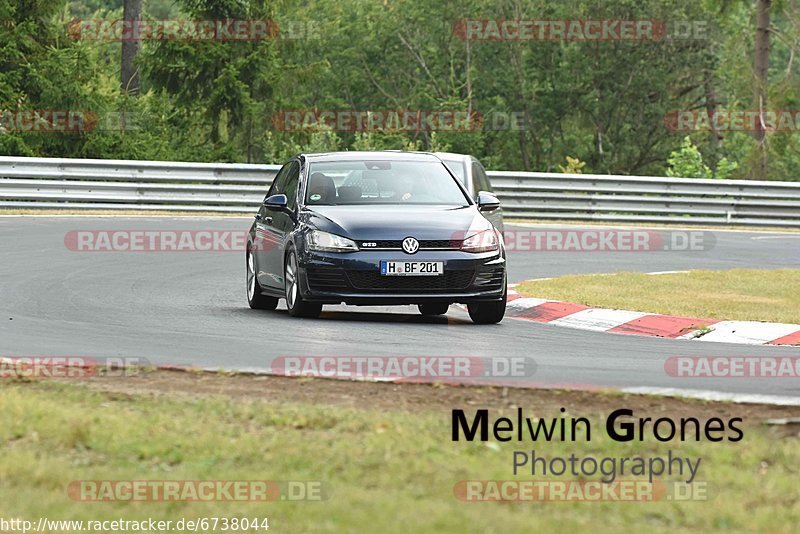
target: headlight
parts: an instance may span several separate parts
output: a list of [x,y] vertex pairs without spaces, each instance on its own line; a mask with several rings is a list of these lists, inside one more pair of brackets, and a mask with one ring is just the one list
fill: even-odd
[[494,251],[499,250],[499,241],[494,229],[483,231],[466,238],[462,243],[461,250],[467,252],[477,253]]
[[344,252],[357,251],[358,248],[355,242],[347,238],[321,231],[315,230],[308,233],[307,243],[308,249],[313,251],[328,252]]

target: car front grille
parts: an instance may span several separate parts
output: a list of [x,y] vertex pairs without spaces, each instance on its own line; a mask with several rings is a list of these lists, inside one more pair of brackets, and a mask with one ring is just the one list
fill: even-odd
[[330,268],[308,268],[306,274],[309,286],[312,291],[334,292],[421,293],[439,291],[461,291],[469,289],[473,284],[475,270],[453,270],[445,272],[443,276],[382,276],[379,271],[352,271],[346,272],[342,269]]
[[[453,250],[459,250],[462,244],[462,240],[455,239],[451,240],[419,240],[420,250],[440,249]],[[374,249],[389,250],[402,250],[402,240],[388,240],[366,241],[358,241],[360,248],[367,250]],[[364,246],[363,243],[374,243],[374,246]]]
[[315,268],[311,268],[306,270],[306,274],[309,286],[312,290],[334,292],[350,290],[350,287],[347,278],[343,270],[337,269]]
[[357,289],[362,290],[392,292],[414,292],[463,290],[469,287],[474,276],[474,270],[451,270],[440,276],[383,276],[377,271],[354,271],[346,273],[351,283]]
[[481,269],[476,276],[473,284],[475,288],[484,291],[500,290],[503,286],[504,278],[504,267],[493,267],[489,268]]

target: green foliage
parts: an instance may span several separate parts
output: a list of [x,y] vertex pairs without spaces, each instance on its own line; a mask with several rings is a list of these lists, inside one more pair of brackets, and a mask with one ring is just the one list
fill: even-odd
[[720,179],[727,179],[731,177],[738,167],[738,163],[729,161],[727,158],[723,158],[718,162],[716,172],[714,173],[714,177]]
[[432,132],[430,138],[428,150],[432,152],[450,152],[452,148],[452,145],[443,140],[437,132]]
[[[280,37],[258,41],[144,41],[137,63],[142,72],[142,94],[132,102],[118,93],[120,43],[69,40],[66,23],[75,18],[115,19],[121,16],[121,0],[0,0],[0,51],[0,110],[84,110],[99,114],[129,112],[143,118],[136,129],[96,131],[65,135],[11,131],[0,133],[0,153],[51,156],[261,162],[277,162],[298,151],[390,149],[445,151],[475,154],[490,168],[522,170],[748,178],[758,153],[749,132],[725,132],[722,139],[692,133],[696,145],[676,147],[687,134],[666,127],[664,118],[676,110],[702,109],[712,91],[721,110],[752,109],[753,12],[751,3],[730,1],[721,9],[711,0],[689,3],[678,0],[576,0],[497,3],[493,0],[419,2],[412,0],[275,1],[237,0],[147,0],[145,17],[210,19],[233,18],[273,20],[281,28]],[[464,18],[560,20],[642,19],[709,21],[707,34],[701,38],[648,41],[465,41],[453,27]],[[284,110],[426,111],[472,112],[484,120],[474,128],[409,131],[296,131],[279,129],[270,118]],[[773,62],[771,68],[770,109],[800,108],[800,66],[791,37],[800,33],[800,5],[783,1],[774,14]],[[800,179],[800,133],[776,132],[768,134],[771,179]]]
[[559,165],[558,168],[560,173],[569,174],[582,174],[586,163],[579,160],[579,159],[566,156],[567,164],[566,166]]
[[322,153],[342,150],[342,144],[341,140],[337,134],[328,128],[318,124],[314,129],[310,131],[305,139],[298,139],[295,137],[286,137],[282,138],[269,132],[265,133],[265,150],[273,154],[272,160],[276,162],[284,162],[299,153]]
[[421,143],[417,140],[411,140],[402,133],[377,131],[356,132],[354,140],[351,146],[353,150],[365,151],[378,150],[406,150],[413,151],[420,150]]
[[673,151],[667,161],[669,165],[667,172],[667,176],[672,177],[697,178],[711,178],[713,173],[709,167],[704,164],[702,156],[698,148],[692,142],[689,136],[685,137],[679,150]]
[[714,178],[725,179],[729,178],[738,167],[737,163],[728,161],[727,158],[723,158],[718,162],[716,173],[704,163],[702,154],[696,145],[695,146],[690,137],[686,135],[679,150],[673,151],[667,161],[669,165],[667,172],[667,176],[672,177],[695,178]]

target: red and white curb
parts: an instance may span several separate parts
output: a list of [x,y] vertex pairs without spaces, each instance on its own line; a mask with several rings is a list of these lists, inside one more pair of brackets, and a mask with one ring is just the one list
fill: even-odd
[[778,406],[800,406],[800,397],[796,397],[776,395],[755,394],[723,392],[710,390],[698,390],[678,388],[654,387],[627,387],[619,389],[621,393],[690,399],[712,402],[728,402],[740,404],[760,404]]
[[507,316],[513,318],[578,329],[644,336],[757,345],[800,345],[800,325],[749,321],[725,321],[714,319],[673,316],[632,311],[596,308],[579,304],[543,299],[523,297],[512,289],[508,290]]

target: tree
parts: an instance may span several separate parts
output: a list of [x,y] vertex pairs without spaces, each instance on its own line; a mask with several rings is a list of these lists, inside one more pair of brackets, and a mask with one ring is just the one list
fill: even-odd
[[768,150],[764,114],[768,109],[769,73],[770,43],[770,10],[772,6],[772,0],[756,0],[756,31],[754,64],[755,84],[755,103],[760,119],[753,136],[758,144],[758,157],[754,171],[755,179],[767,180],[768,168]]
[[[121,64],[120,75],[122,92],[134,95],[139,94],[140,78],[136,60],[141,44],[140,40],[131,32],[132,38],[122,40]],[[124,0],[123,19],[132,25],[142,17],[142,0]]]

